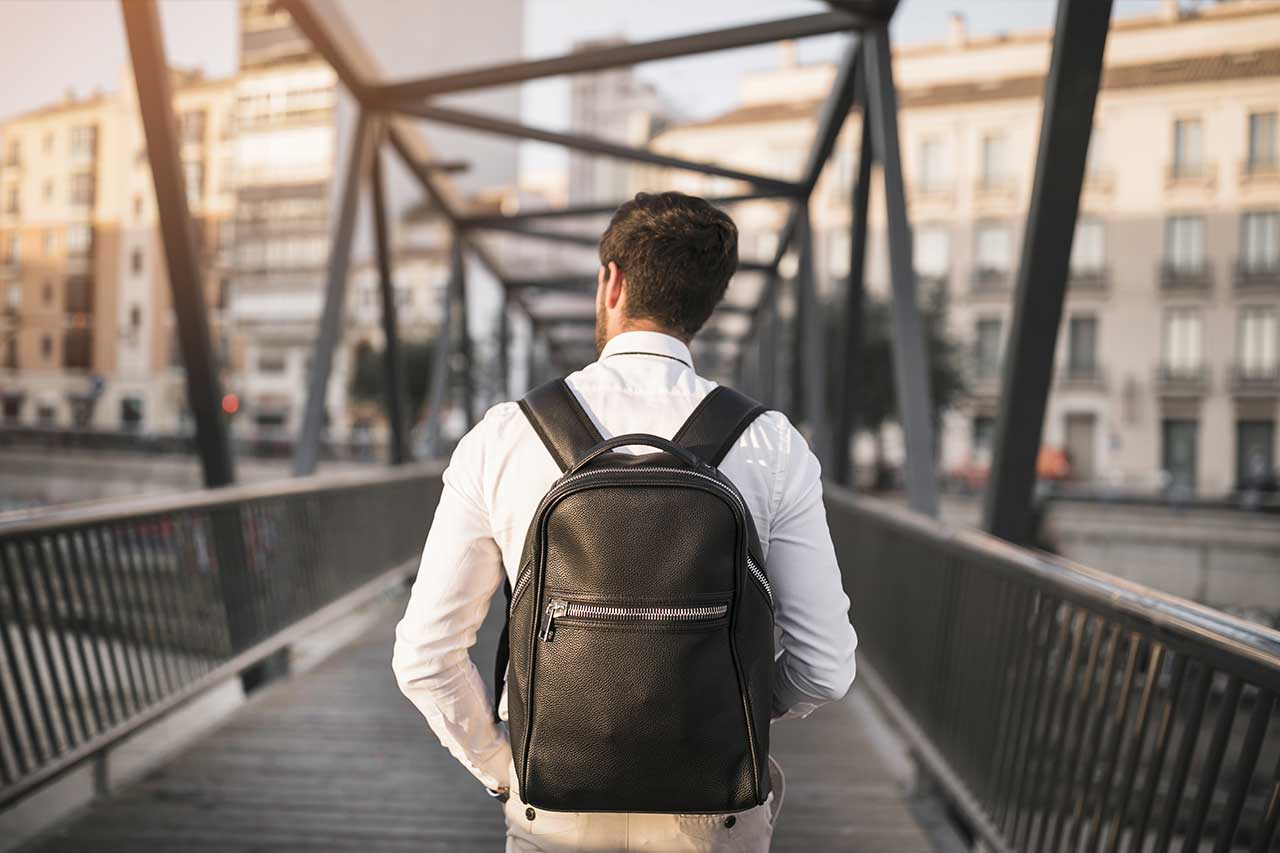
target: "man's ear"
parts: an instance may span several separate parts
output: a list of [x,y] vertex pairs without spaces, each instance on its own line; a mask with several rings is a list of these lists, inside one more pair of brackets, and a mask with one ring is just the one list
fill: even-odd
[[615,261],[609,261],[606,267],[602,267],[600,274],[600,280],[605,289],[605,306],[611,310],[616,309],[623,298],[623,277]]

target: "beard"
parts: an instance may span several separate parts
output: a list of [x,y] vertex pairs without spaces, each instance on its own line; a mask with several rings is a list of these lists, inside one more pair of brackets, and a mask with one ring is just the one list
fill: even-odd
[[602,354],[608,339],[607,336],[607,321],[604,300],[597,296],[596,305],[596,314],[594,330],[595,345],[598,356]]

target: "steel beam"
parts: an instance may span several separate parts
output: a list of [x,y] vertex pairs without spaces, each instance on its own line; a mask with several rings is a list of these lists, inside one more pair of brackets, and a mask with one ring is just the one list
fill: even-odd
[[[496,227],[503,224],[526,222],[532,220],[610,215],[629,199],[624,199],[613,203],[576,205],[562,208],[549,208],[521,211],[506,215],[479,215],[459,217],[459,223],[465,227],[474,228]],[[718,207],[724,207],[746,202],[759,200],[791,197],[791,192],[780,189],[773,189],[735,195],[707,197],[706,201]]]
[[859,93],[863,106],[858,171],[852,193],[850,263],[845,299],[842,344],[842,365],[839,398],[836,409],[836,424],[833,440],[833,475],[835,482],[848,487],[853,487],[855,466],[853,446],[860,415],[864,365],[863,349],[865,344],[864,318],[865,266],[868,211],[872,156],[870,126],[865,107],[865,90]]
[[590,276],[553,275],[544,277],[518,278],[511,278],[507,280],[507,286],[514,290],[537,289],[569,292],[577,294],[590,295],[594,290],[596,283]]
[[1059,0],[1050,67],[1046,79],[1036,170],[1014,297],[1013,316],[1004,364],[989,486],[985,497],[984,526],[995,535],[1023,545],[1031,538],[1031,510],[1037,461],[1069,271],[1069,261],[1110,20],[1111,0],[1088,2]]
[[189,210],[160,19],[154,0],[122,0],[121,5],[154,187],[180,349],[184,367],[187,403],[192,414],[205,487],[213,488],[234,483],[234,464],[225,419],[221,409],[222,389],[209,328],[202,272]]
[[891,278],[894,376],[899,418],[904,432],[906,450],[905,469],[908,501],[913,510],[936,517],[938,504],[933,415],[927,347],[917,299],[910,224],[908,220],[900,154],[896,92],[892,72],[888,27],[878,27],[865,36],[864,62],[872,143],[877,162],[881,165],[886,203]]
[[458,322],[457,343],[462,365],[463,410],[468,430],[476,423],[475,396],[475,371],[473,351],[469,323],[469,302],[464,245],[461,233],[455,233],[452,249],[451,260],[456,282],[456,297],[458,301]]
[[800,235],[799,260],[796,283],[796,328],[799,333],[799,354],[802,373],[803,419],[808,426],[812,450],[825,471],[830,467],[830,428],[826,398],[826,379],[827,365],[824,355],[826,336],[824,314],[817,298],[813,249],[813,237],[808,217],[805,215]]
[[327,390],[331,372],[334,352],[339,343],[345,311],[352,242],[362,176],[368,173],[374,149],[374,131],[371,117],[362,111],[354,128],[336,216],[330,237],[330,246],[326,277],[325,297],[308,378],[308,389],[303,418],[293,461],[294,475],[303,476],[313,474],[317,466],[321,439],[325,424]]
[[521,61],[431,77],[382,85],[375,88],[373,94],[380,103],[389,104],[411,102],[448,93],[519,83],[547,77],[612,69],[650,61],[667,59],[831,33],[878,23],[880,18],[851,11],[829,12],[652,41],[578,52],[548,59]]
[[440,439],[443,420],[443,407],[447,398],[450,381],[450,363],[452,352],[453,315],[457,277],[456,267],[451,268],[450,277],[444,292],[441,317],[433,344],[430,379],[425,414],[426,422],[425,445],[428,458],[436,458],[440,451]]
[[387,226],[385,192],[381,153],[376,144],[370,160],[369,176],[381,305],[381,319],[384,336],[383,356],[386,416],[389,424],[389,462],[393,465],[403,464],[411,458],[407,442],[402,359],[398,328],[398,313],[394,290],[392,260]]
[[[810,151],[800,188],[800,199],[792,207],[779,234],[778,245],[770,266],[774,270],[789,250],[800,221],[801,207],[808,199],[816,185],[835,145],[847,115],[853,104],[857,71],[863,51],[863,35],[852,41],[844,52],[831,90],[823,104],[814,143]],[[760,304],[780,282],[774,277],[766,287]]]
[[429,105],[409,105],[398,107],[398,111],[405,115],[489,134],[524,140],[538,141],[592,154],[742,181],[760,188],[790,194],[799,194],[799,188],[794,183],[780,179],[757,175],[714,164],[688,160],[596,138],[535,128],[502,118],[451,108]]
[[594,248],[599,245],[599,236],[561,231],[542,229],[530,227],[520,222],[510,222],[493,221],[481,226],[465,226],[467,231],[482,230],[493,230],[531,239],[538,239],[550,242],[557,242]]

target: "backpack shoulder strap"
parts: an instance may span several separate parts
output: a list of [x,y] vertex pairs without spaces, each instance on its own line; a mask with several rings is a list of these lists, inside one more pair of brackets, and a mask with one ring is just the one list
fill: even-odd
[[746,428],[768,408],[742,393],[726,386],[717,386],[697,406],[671,441],[693,452],[712,466],[718,466]]
[[519,406],[563,473],[579,459],[604,439],[579,401],[563,378],[557,378],[533,389],[519,402]]

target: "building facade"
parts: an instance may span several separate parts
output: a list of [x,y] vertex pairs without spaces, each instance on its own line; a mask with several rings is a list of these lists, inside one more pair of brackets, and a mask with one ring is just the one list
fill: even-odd
[[[180,430],[187,416],[163,252],[159,239],[154,195],[133,82],[126,72],[120,82],[120,94],[73,98],[0,123],[0,290],[5,298],[0,320],[0,416],[4,423],[82,428],[166,431]],[[198,74],[173,72],[173,87],[187,191],[207,272],[206,295],[215,340],[223,339],[225,297],[218,262],[232,203],[229,156],[231,83],[203,80]]]
[[[1151,17],[1116,21],[1110,34],[1072,257],[1070,281],[1043,441],[1068,453],[1072,477],[1084,488],[1220,494],[1266,477],[1280,458],[1276,420],[1280,412],[1280,131],[1280,3],[1226,3],[1187,13],[1170,1]],[[957,17],[945,42],[899,47],[894,56],[902,150],[917,273],[923,286],[946,289],[950,332],[966,346],[967,394],[944,418],[940,458],[947,471],[984,467],[989,458],[1011,300],[1031,189],[1051,33],[1044,31],[971,39]],[[797,177],[814,131],[818,106],[832,82],[834,67],[784,62],[779,68],[745,77],[740,108],[710,120],[669,130],[654,147],[694,158],[716,158],[767,174]],[[820,293],[831,299],[848,273],[850,194],[860,122],[850,119],[814,196],[812,211]],[[777,204],[753,203],[739,217],[745,256],[767,257],[784,212]],[[870,291],[884,296],[888,277],[882,193],[873,180],[867,277]],[[668,182],[710,194],[734,189],[715,181],[673,174]]]

